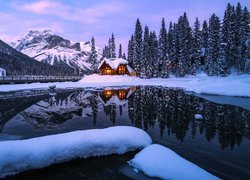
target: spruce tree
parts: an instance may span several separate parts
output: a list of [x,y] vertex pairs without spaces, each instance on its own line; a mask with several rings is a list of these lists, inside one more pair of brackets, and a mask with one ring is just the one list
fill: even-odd
[[208,39],[208,26],[207,21],[204,21],[202,26],[201,37],[202,41],[201,39],[201,45],[202,49],[200,50],[202,51],[201,54],[203,61],[202,60],[202,65],[206,64],[205,63],[205,62],[207,55]]
[[91,51],[88,61],[92,64],[91,67],[93,73],[97,73],[98,71],[98,67],[97,56],[97,52],[95,48],[95,40],[93,36],[91,39]]
[[111,58],[116,58],[116,51],[115,38],[113,33],[112,33],[110,41],[110,52]]
[[193,56],[192,62],[193,64],[194,72],[196,72],[196,70],[201,64],[200,65],[201,53],[202,44],[201,36],[200,23],[198,19],[199,18],[196,18],[194,26],[193,35],[194,42],[193,43],[193,52],[192,56]]
[[122,46],[123,45],[119,44],[119,56],[117,57],[122,58]]
[[159,77],[168,77],[168,67],[170,63],[169,64],[167,53],[167,33],[165,25],[165,22],[164,17],[162,20],[160,32],[159,37],[158,51],[159,55],[158,61],[159,69]]
[[219,56],[218,63],[218,68],[217,70],[219,74],[220,75],[224,77],[225,76],[228,74],[228,64],[226,58],[226,43],[221,43],[220,46]]
[[136,72],[140,77],[141,66],[140,61],[141,63],[141,59],[142,57],[141,56],[142,52],[141,54],[142,48],[142,32],[143,34],[141,24],[139,19],[137,19],[136,24],[134,35],[134,39],[133,43],[134,41],[133,48],[133,65]]
[[178,64],[179,72],[179,76],[183,77],[185,74],[189,74],[194,73],[194,70],[191,63],[192,42],[192,35],[191,28],[190,28],[186,13],[184,13],[184,15],[179,18],[178,23],[178,27],[177,25],[179,35],[180,51],[179,49],[178,60],[179,60]]
[[149,45],[150,49],[149,47],[151,53],[150,54],[150,58],[149,71],[149,75],[147,76],[155,78],[158,77],[159,73],[158,58],[158,42],[157,37],[155,32],[153,31],[154,32],[150,32],[149,41]]
[[247,65],[247,59],[250,59],[250,25],[249,27],[250,21],[250,14],[246,6],[243,11],[242,18],[242,32],[241,43],[242,45],[241,58],[243,61],[242,60],[241,71],[243,72],[250,73],[250,63],[249,61]]
[[218,61],[219,57],[220,41],[220,22],[219,17],[214,14],[213,14],[209,20],[209,34],[207,58],[207,69],[208,75],[212,76],[218,74]]
[[175,59],[175,52],[174,37],[173,27],[172,22],[170,22],[169,27],[168,33],[167,44],[167,52],[170,64],[168,69],[169,71],[173,71]]
[[145,26],[144,33],[143,41],[142,46],[142,55],[141,62],[142,66],[141,73],[141,77],[145,78],[147,77],[148,79],[150,72],[150,55],[151,51],[150,53],[149,38],[149,30],[147,26]]
[[128,43],[128,53],[127,58],[128,56],[128,62],[130,66],[134,68],[133,58],[134,48],[134,35],[132,34],[130,39]]

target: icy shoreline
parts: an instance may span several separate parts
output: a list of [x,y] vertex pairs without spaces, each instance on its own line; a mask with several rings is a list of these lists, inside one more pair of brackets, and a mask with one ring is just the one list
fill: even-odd
[[50,165],[67,161],[78,158],[84,158],[109,155],[114,154],[123,154],[130,151],[143,148],[152,143],[150,136],[142,130],[134,127],[121,126],[111,127],[112,128],[77,131],[66,133],[23,140],[6,141],[0,142],[0,152],[0,178],[4,177],[8,175],[13,175],[20,172],[32,169],[38,169],[46,167]]
[[221,95],[225,96],[229,96],[250,97],[250,75],[247,74],[243,75],[233,75],[226,77],[210,77],[204,74],[199,74],[196,76],[188,76],[181,78],[172,77],[165,79],[160,78],[146,79],[141,79],[137,77],[123,76],[103,76],[94,74],[94,75],[85,76],[83,79],[77,82],[68,82],[46,83],[18,84],[12,85],[0,85],[0,92],[4,92],[20,90],[35,89],[42,89],[47,88],[51,85],[56,85],[57,88],[75,88],[96,87],[119,86],[139,86],[143,85],[156,86],[160,86],[174,88],[182,88],[186,91],[188,91],[200,94]]

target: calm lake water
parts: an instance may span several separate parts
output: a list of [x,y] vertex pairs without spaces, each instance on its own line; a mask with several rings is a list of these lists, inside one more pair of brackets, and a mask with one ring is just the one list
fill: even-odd
[[[180,155],[210,172],[222,178],[229,179],[250,179],[250,112],[247,108],[230,105],[217,104],[192,94],[188,94],[181,90],[158,87],[149,87],[123,87],[100,89],[84,89],[58,94],[20,98],[0,99],[0,141],[19,139],[24,139],[52,134],[61,133],[77,130],[100,128],[122,125],[134,126],[145,130],[150,135],[154,142],[165,146],[171,149]],[[88,176],[93,178],[93,174],[100,173],[102,168],[107,170],[98,177],[109,178],[111,177],[122,178],[114,172],[120,172],[120,166],[128,160],[132,158],[134,154],[129,154],[122,156],[112,156],[108,158],[92,158],[71,164],[57,165],[53,171],[50,169],[39,172],[45,177],[49,176],[53,177],[53,172],[59,174],[66,169],[71,173],[65,174],[65,177],[74,177],[75,170],[85,175],[93,171],[93,173]],[[202,114],[203,120],[195,120],[195,114]],[[86,167],[80,169],[79,166]],[[87,166],[91,164],[92,168]]]

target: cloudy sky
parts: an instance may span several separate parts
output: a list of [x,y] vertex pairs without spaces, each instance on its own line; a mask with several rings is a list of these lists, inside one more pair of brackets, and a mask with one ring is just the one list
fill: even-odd
[[[161,18],[164,16],[167,24],[171,21],[176,22],[179,16],[183,14],[185,10],[192,25],[196,16],[201,20],[209,19],[210,16],[213,12],[222,18],[227,2],[236,5],[237,0],[71,0],[0,0],[0,5],[1,9],[0,14],[0,39],[10,42],[15,40],[25,35],[30,30],[35,30],[50,29],[60,35],[73,41],[88,41],[93,35],[96,39],[96,44],[101,47],[106,43],[112,32],[114,32],[116,39],[116,44],[121,43],[125,46],[127,46],[127,41],[134,29],[136,18],[140,18],[143,25],[148,25],[150,29],[158,31],[160,27]],[[240,0],[241,5],[249,7],[248,0]]]

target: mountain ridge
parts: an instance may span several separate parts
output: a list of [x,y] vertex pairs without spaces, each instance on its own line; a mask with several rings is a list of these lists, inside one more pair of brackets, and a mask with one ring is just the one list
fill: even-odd
[[[63,64],[71,68],[80,73],[86,73],[91,71],[92,62],[87,61],[91,51],[91,45],[89,41],[85,42],[74,42],[64,38],[54,33],[50,30],[44,30],[40,31],[36,30],[31,30],[27,35],[15,42],[10,43],[12,47],[21,52],[38,61],[49,64],[55,66],[59,63],[59,64]],[[102,51],[100,48],[96,47],[99,62],[102,57]]]

